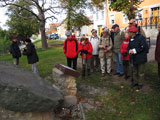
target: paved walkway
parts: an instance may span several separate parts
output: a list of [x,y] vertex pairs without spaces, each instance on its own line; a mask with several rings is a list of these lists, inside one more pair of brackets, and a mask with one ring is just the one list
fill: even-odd
[[155,61],[155,48],[156,46],[155,45],[151,45],[148,55],[148,62],[152,62]]

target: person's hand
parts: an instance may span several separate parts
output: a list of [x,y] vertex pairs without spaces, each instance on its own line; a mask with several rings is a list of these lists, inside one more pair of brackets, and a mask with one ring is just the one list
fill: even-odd
[[104,51],[105,52],[109,51],[105,48]]
[[129,52],[130,54],[134,54],[133,49],[129,50]]

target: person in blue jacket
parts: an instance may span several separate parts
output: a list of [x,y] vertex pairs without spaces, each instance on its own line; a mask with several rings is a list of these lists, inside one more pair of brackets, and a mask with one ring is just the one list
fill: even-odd
[[130,27],[128,31],[129,31],[129,34],[131,38],[129,42],[128,48],[127,49],[130,55],[131,59],[131,60],[133,63],[133,79],[134,77],[132,87],[140,90],[141,89],[143,85],[142,83],[144,79],[145,69],[145,64],[147,61],[147,57],[148,49],[150,48],[148,48],[146,40],[144,36],[140,34],[137,34],[138,30],[139,29],[134,26]]

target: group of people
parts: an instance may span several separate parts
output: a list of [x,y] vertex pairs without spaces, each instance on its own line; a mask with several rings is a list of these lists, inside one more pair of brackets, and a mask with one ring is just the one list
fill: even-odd
[[[101,71],[102,77],[109,76],[113,75],[111,74],[118,75],[120,77],[125,75],[125,79],[127,79],[132,75],[133,80],[132,81],[132,87],[137,89],[141,89],[143,84],[141,83],[144,79],[145,68],[145,64],[147,61],[147,53],[149,52],[149,48],[148,43],[147,43],[145,34],[142,28],[138,27],[135,19],[131,19],[129,23],[129,27],[125,31],[121,31],[118,24],[113,25],[111,32],[108,28],[104,27],[103,30],[102,34],[100,38],[97,35],[97,30],[93,29],[91,30],[92,36],[88,38],[84,36],[80,39],[80,44],[78,41],[72,34],[70,31],[66,32],[67,39],[65,40],[63,48],[65,54],[67,59],[67,65],[72,68],[72,61],[73,63],[73,69],[77,70],[77,62],[78,54],[80,53],[82,60],[82,75],[83,77],[95,71]],[[116,72],[112,73],[113,68],[112,66],[112,62],[113,60],[116,64]],[[130,65],[132,65],[132,72],[130,72]],[[160,67],[160,62],[159,65]]]
[[37,75],[39,74],[36,66],[36,62],[40,61],[39,60],[38,56],[36,52],[35,46],[34,45],[31,41],[30,39],[26,39],[25,42],[26,48],[21,51],[19,47],[18,41],[17,37],[13,37],[12,40],[12,44],[10,46],[9,52],[11,53],[13,58],[13,62],[15,65],[19,65],[19,59],[21,56],[21,52],[22,54],[27,56],[28,64],[31,64],[32,66],[32,71]]

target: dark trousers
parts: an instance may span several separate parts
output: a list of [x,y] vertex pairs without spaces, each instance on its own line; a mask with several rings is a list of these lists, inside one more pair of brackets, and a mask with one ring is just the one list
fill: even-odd
[[67,58],[67,66],[70,67],[72,66],[72,62],[73,64],[73,69],[77,70],[77,57],[75,58]]
[[91,59],[90,65],[92,70],[95,71],[95,70],[99,70],[100,64],[100,60],[98,55],[93,55]]
[[160,62],[158,62],[158,74],[160,80]]
[[126,77],[129,76],[129,60],[123,60],[124,69],[124,73]]

